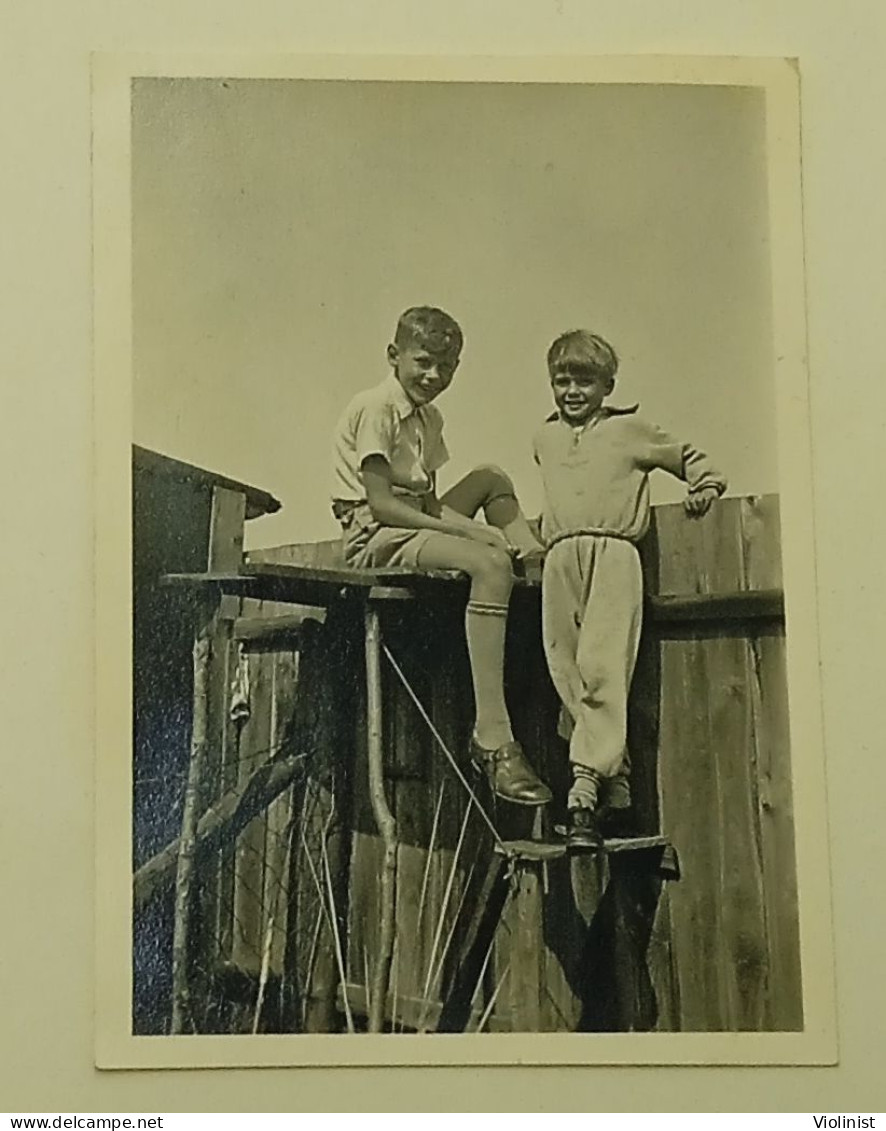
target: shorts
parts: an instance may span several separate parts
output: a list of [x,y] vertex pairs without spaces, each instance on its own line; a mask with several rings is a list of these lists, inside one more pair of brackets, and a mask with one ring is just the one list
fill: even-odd
[[[333,507],[342,526],[343,547],[345,560],[348,565],[357,568],[399,567],[417,569],[419,553],[435,531],[384,526],[374,519],[367,502],[352,504],[338,503]],[[400,500],[420,511],[424,510],[422,498],[399,496]]]

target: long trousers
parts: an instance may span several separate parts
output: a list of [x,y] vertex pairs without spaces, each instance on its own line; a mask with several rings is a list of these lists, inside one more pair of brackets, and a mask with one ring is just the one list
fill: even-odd
[[627,772],[629,765],[626,748],[628,696],[637,656],[642,623],[643,587],[639,555],[634,545],[626,540],[604,535],[578,535],[553,544],[545,560],[542,591],[543,641],[550,673],[566,713],[570,761],[593,768],[606,778]]

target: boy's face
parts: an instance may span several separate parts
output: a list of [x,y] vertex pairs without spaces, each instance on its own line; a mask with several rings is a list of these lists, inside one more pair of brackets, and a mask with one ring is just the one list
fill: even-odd
[[614,387],[614,378],[603,374],[589,367],[577,365],[570,365],[552,374],[551,381],[554,399],[562,418],[571,424],[578,425],[586,423],[601,406],[606,396],[610,394]]
[[414,342],[404,346],[389,345],[387,352],[388,360],[396,376],[412,403],[419,407],[431,402],[450,385],[459,363],[459,355],[452,350],[435,351],[425,344]]

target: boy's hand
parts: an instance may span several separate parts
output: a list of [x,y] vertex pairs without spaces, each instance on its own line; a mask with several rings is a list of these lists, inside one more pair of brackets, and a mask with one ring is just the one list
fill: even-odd
[[719,493],[716,488],[708,487],[689,494],[684,502],[684,508],[689,517],[698,518],[704,516],[709,510],[711,506],[719,497]]
[[512,553],[511,547],[502,531],[496,527],[475,521],[471,521],[470,525],[465,527],[464,532],[470,539],[493,548],[504,550],[510,554]]

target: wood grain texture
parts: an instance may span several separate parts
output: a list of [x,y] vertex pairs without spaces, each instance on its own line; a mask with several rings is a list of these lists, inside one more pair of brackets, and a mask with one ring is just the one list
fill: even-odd
[[[778,617],[768,624],[748,622],[742,632],[697,632],[688,639],[662,640],[659,761],[662,825],[680,851],[685,879],[668,892],[669,954],[667,963],[660,949],[658,981],[666,985],[669,964],[678,1027],[690,1030],[749,1030],[798,1028],[801,995],[791,803],[790,751],[787,727],[783,628]],[[663,593],[745,592],[752,602],[781,586],[777,498],[724,499],[702,523],[689,522],[675,507],[656,511],[655,566]]]
[[[249,823],[238,838],[235,853],[231,962],[237,967],[253,975],[259,974],[264,940],[262,929],[264,921],[263,907],[265,878],[267,813],[263,812]],[[250,691],[250,714],[243,726],[240,738],[238,780],[243,782],[268,758],[272,747],[273,656],[254,655],[247,657]]]
[[[493,877],[491,836],[475,812],[466,820],[468,796],[409,697],[384,661],[382,729],[384,784],[397,825],[395,939],[388,991],[373,1009],[387,1027],[453,1031],[476,1025],[499,990],[485,1027],[499,1031],[646,1029],[699,1031],[798,1028],[802,1023],[782,612],[777,500],[724,500],[701,522],[688,519],[679,507],[661,507],[642,555],[654,614],[648,621],[632,699],[630,732],[637,830],[673,841],[683,865],[680,882],[668,884],[649,852],[642,860],[576,855],[521,866],[512,884]],[[286,936],[272,943],[271,971],[285,989],[287,1027],[327,1032],[345,1026],[344,1005],[352,1004],[356,1025],[372,1007],[371,974],[380,953],[379,902],[383,849],[370,806],[361,599],[330,599],[322,616],[303,617],[286,604],[246,605],[242,614],[289,617],[285,631],[255,629],[274,647],[299,648],[298,692],[311,718],[305,740],[313,760],[305,789],[296,794],[287,864]],[[383,636],[459,765],[465,770],[474,707],[464,638],[462,589],[439,577],[428,581],[444,599],[426,601],[418,581],[415,601],[387,601],[381,611]],[[569,784],[565,744],[556,734],[557,707],[541,649],[535,593],[526,590],[514,596],[509,627],[506,691],[517,737],[556,796],[550,812],[538,813],[494,801],[481,781],[476,789],[501,836],[512,840],[551,836]],[[274,562],[298,566],[300,578],[328,596],[340,583],[333,546],[283,548],[254,566],[254,579],[293,586],[295,574],[274,573]],[[271,664],[272,690],[253,680],[254,717],[244,730],[241,754],[248,758],[259,740],[246,729],[268,727],[295,672],[270,650],[248,662]],[[335,913],[345,952],[347,993],[341,991],[330,918],[310,867],[322,881],[320,843],[331,851],[339,878]],[[271,906],[274,835],[267,830],[283,816],[267,814],[262,852],[262,904]],[[323,641],[305,667],[306,637]]]

